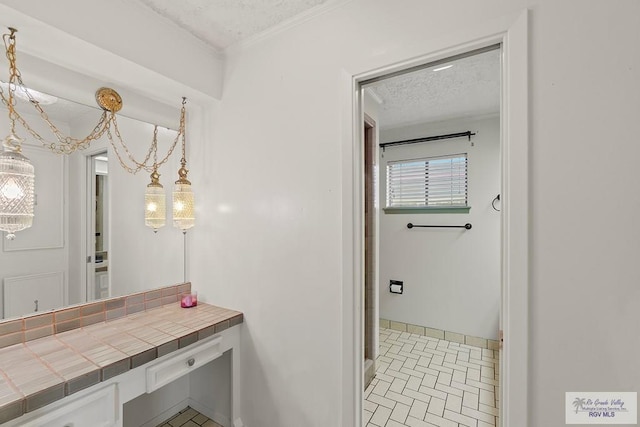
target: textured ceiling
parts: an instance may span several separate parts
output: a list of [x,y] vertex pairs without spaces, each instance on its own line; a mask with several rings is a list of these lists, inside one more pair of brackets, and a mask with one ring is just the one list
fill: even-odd
[[[391,128],[420,123],[499,112],[500,102],[500,49],[487,52],[380,81],[366,88],[380,101],[378,123],[381,128]],[[440,71],[433,71],[447,65],[453,66]]]
[[265,31],[308,10],[327,2],[329,0],[178,0],[136,0],[171,21],[217,49],[222,50],[235,43]]
[[[500,107],[500,50],[494,50],[447,63],[386,79],[367,86],[368,90],[379,103],[378,125],[383,129],[469,116],[497,113]],[[136,0],[149,6],[210,43],[221,49],[229,45],[265,31],[275,25],[328,1],[334,2],[339,0],[264,0],[242,1],[220,0]],[[59,103],[44,107],[49,115],[57,120],[67,122],[81,114],[99,114],[99,109],[79,105],[60,98]],[[19,101],[20,111],[30,111],[28,103]],[[446,65],[453,65],[448,69],[433,71]]]

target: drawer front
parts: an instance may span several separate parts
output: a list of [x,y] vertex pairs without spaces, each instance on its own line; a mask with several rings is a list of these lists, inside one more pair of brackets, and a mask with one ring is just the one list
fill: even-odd
[[63,404],[57,408],[49,411],[44,415],[31,419],[19,425],[26,427],[111,427],[116,425],[117,416],[116,397],[116,385],[115,384],[103,388],[94,392],[84,395],[80,392],[78,397],[68,402],[66,400],[59,401]]
[[198,344],[193,344],[191,348],[184,352],[171,356],[167,360],[156,363],[146,369],[146,389],[148,394],[197,368],[223,355],[220,348],[222,337],[216,337],[211,340]]

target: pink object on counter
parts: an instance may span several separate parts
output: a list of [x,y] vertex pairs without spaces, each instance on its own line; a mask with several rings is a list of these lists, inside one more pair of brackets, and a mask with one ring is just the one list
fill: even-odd
[[187,294],[182,296],[181,301],[181,307],[184,308],[188,308],[197,306],[197,292],[193,292],[189,294]]

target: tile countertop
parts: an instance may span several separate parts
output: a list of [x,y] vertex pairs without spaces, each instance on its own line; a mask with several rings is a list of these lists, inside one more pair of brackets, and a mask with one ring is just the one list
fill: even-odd
[[176,350],[243,322],[243,315],[239,312],[202,303],[188,309],[181,308],[179,303],[164,306],[133,314],[113,321],[103,322],[0,349],[0,424],[88,387],[142,365]]

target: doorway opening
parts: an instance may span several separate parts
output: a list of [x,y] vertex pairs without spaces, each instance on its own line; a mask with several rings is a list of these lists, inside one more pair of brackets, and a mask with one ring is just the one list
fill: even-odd
[[109,240],[110,216],[109,201],[108,156],[106,151],[88,157],[88,183],[87,188],[89,192],[87,199],[89,203],[89,218],[87,230],[87,265],[86,279],[87,287],[86,291],[87,301],[107,298],[111,295],[109,275]]
[[[385,426],[391,420],[393,426],[432,424],[439,425],[500,425],[499,361],[500,351],[499,339],[502,293],[502,222],[499,197],[502,187],[501,68],[501,44],[491,46],[359,83],[364,117],[364,187],[364,356],[374,361],[375,376],[371,381],[365,361],[362,426]],[[377,122],[377,143],[371,151],[371,129],[367,120]],[[370,282],[375,283],[369,296]]]

